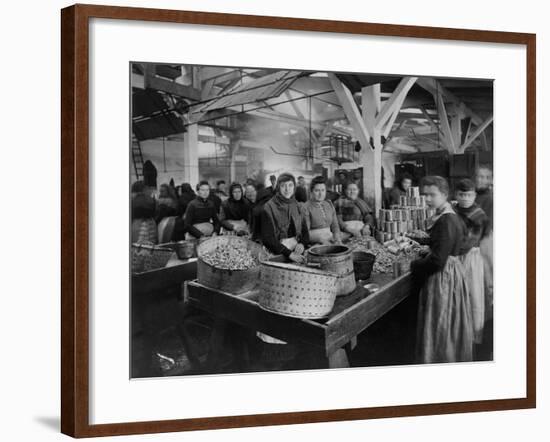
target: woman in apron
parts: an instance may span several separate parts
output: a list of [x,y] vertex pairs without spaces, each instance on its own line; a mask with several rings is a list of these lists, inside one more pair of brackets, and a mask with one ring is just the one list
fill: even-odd
[[338,218],[343,240],[349,239],[352,236],[358,238],[370,235],[374,224],[374,218],[372,210],[366,202],[359,197],[359,190],[358,186],[355,182],[351,181],[345,184],[344,191],[344,195],[335,202],[335,207]]
[[224,234],[230,234],[245,235],[250,233],[249,224],[250,226],[251,207],[247,200],[243,197],[243,189],[240,183],[232,183],[229,189],[229,196],[227,200],[222,203],[220,216],[220,220]]
[[[304,215],[295,198],[296,181],[293,175],[288,173],[283,173],[278,177],[275,189],[275,195],[264,204],[261,214],[261,240],[264,246],[272,253],[276,255],[283,255],[293,262],[302,264],[305,260],[302,254],[309,242],[308,231]],[[295,346],[289,345],[285,342],[257,331],[257,336],[263,341],[262,352],[262,357],[270,369],[281,368],[281,364],[293,359],[296,355],[297,350]]]
[[305,204],[303,208],[307,227],[309,231],[310,244],[324,244],[337,243],[341,242],[341,233],[335,209],[331,201],[326,199],[327,191],[325,177],[319,176],[313,179],[311,183],[310,190],[311,198]]
[[478,206],[475,202],[476,195],[474,183],[468,179],[463,179],[457,184],[456,191],[457,204],[455,210],[464,223],[467,229],[467,234],[464,242],[462,260],[465,270],[471,297],[473,314],[474,340],[475,344],[482,344],[483,334],[485,319],[485,295],[484,272],[484,263],[480,249],[480,245],[481,239],[485,237],[489,229],[489,219],[481,207]]
[[429,206],[436,209],[436,214],[427,221],[430,236],[430,251],[426,256],[411,263],[412,276],[422,285],[419,300],[417,335],[417,352],[418,362],[425,363],[459,362],[472,360],[474,335],[471,298],[464,268],[460,255],[465,233],[465,226],[448,201],[449,188],[446,180],[438,176],[429,176],[424,178],[421,184],[423,193]]
[[186,232],[186,239],[200,238],[212,236],[219,233],[220,229],[220,223],[215,204],[209,197],[210,191],[210,187],[208,181],[201,181],[197,186],[198,195],[194,200],[189,203],[184,216],[184,227]]
[[306,246],[309,242],[309,236],[307,227],[303,213],[294,197],[296,186],[296,182],[294,176],[288,173],[282,173],[277,180],[275,195],[264,205],[261,214],[261,241],[271,253],[278,255],[282,254],[293,262],[300,263],[304,262],[304,258],[302,254]]

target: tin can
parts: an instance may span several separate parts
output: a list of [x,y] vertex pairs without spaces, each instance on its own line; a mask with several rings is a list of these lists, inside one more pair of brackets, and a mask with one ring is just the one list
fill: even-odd
[[421,205],[422,207],[426,207],[426,197],[425,195],[421,195],[420,198]]
[[406,206],[407,204],[407,197],[405,196],[400,196],[399,199],[400,206]]
[[373,239],[371,239],[367,241],[367,249],[374,249],[376,247],[377,243],[377,241]]
[[393,214],[392,210],[387,210],[386,213],[386,221],[393,221]]
[[400,276],[401,267],[399,262],[398,261],[394,261],[392,265],[393,275],[394,278],[396,278]]

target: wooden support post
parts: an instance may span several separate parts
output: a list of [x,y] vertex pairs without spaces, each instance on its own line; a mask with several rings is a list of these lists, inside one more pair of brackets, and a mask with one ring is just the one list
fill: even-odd
[[383,146],[381,142],[381,133],[380,128],[376,123],[378,110],[381,108],[380,91],[380,83],[362,88],[361,103],[363,120],[372,138],[373,144],[373,148],[369,145],[362,148],[360,155],[361,164],[364,164],[363,184],[364,196],[370,203],[374,202],[375,214],[382,206],[382,186],[381,182],[382,154]]
[[438,92],[437,97],[437,106],[439,114],[440,126],[446,142],[450,152],[453,154],[457,152],[457,148],[454,143],[454,140],[452,135],[444,100],[442,94]]
[[461,146],[461,121],[462,117],[461,113],[460,106],[454,105],[454,113],[451,117],[451,133],[453,140],[455,146]]
[[[381,176],[381,153],[380,136],[376,137],[369,133],[366,124],[352,95],[348,88],[337,78],[335,74],[329,73],[329,79],[347,118],[354,131],[355,136],[361,145],[360,157],[359,162],[364,167],[363,180],[363,185],[364,197],[372,203],[374,202],[375,209],[381,208],[382,199]],[[375,148],[373,149],[370,144],[370,138],[372,135],[375,142]],[[377,144],[379,148],[376,149]]]
[[189,182],[193,188],[198,183],[199,179],[199,168],[198,145],[198,123],[188,124],[186,133],[184,135],[183,149],[184,169],[183,176],[184,182]]
[[[380,90],[380,83],[369,86],[363,87],[361,91],[362,94],[361,107],[363,119],[370,135],[374,138],[375,134],[376,118],[381,107]],[[377,129],[377,137],[381,132]]]

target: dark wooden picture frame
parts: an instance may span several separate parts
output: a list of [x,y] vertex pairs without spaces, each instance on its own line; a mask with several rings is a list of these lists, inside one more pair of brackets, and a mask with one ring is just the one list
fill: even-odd
[[[291,424],[368,419],[391,417],[531,408],[536,406],[536,190],[536,125],[536,38],[533,34],[350,22],[198,12],[89,5],[75,5],[61,10],[61,82],[61,149],[61,210],[61,271],[61,317],[61,432],[74,437],[84,437]],[[151,21],[193,24],[370,35],[526,45],[527,99],[527,221],[527,324],[526,397],[507,399],[365,408],[341,409],[238,416],[232,416],[93,425],[89,425],[89,273],[89,100],[89,18]]]

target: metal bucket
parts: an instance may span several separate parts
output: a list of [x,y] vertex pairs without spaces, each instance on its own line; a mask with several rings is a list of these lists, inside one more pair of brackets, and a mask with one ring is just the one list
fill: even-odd
[[311,247],[307,252],[307,259],[308,263],[318,263],[321,269],[338,275],[337,282],[337,296],[347,295],[352,292],[356,286],[353,263],[352,254],[350,247],[340,245],[323,245]]

